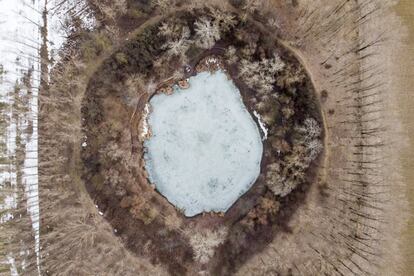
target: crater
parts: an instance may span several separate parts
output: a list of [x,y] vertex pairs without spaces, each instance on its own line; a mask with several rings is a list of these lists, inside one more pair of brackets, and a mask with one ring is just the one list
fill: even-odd
[[[273,239],[290,232],[291,218],[304,203],[318,171],[324,136],[320,111],[312,82],[307,72],[298,59],[273,36],[259,28],[250,20],[224,32],[216,46],[210,49],[199,48],[199,37],[196,32],[188,34],[187,29],[192,27],[202,12],[197,10],[190,13],[177,13],[174,17],[148,26],[109,57],[89,80],[82,106],[83,133],[87,143],[81,153],[84,166],[83,180],[89,193],[100,210],[129,250],[137,255],[150,258],[155,263],[165,265],[171,275],[196,275],[202,269],[213,275],[231,275],[257,254],[265,250]],[[159,33],[166,28],[181,31],[191,46],[180,59],[164,47],[169,32]],[[198,243],[215,236],[220,240],[201,252]]]
[[259,129],[243,103],[239,90],[223,71],[219,70],[215,72],[202,72],[189,79],[190,88],[182,89],[176,86],[172,95],[160,94],[154,96],[150,102],[153,110],[150,114],[148,120],[152,135],[145,143],[145,167],[148,173],[151,183],[155,185],[156,189],[188,217],[205,212],[226,212],[253,184],[260,173],[260,166],[263,150]]

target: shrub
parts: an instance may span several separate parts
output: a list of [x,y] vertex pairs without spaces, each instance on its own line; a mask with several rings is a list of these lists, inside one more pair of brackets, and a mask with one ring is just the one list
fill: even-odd
[[132,19],[138,19],[142,17],[143,15],[143,14],[139,9],[135,8],[129,8],[126,13],[127,17],[131,18]]
[[242,224],[247,227],[251,230],[257,225],[267,225],[273,216],[277,214],[279,210],[280,204],[279,202],[272,198],[271,194],[267,194],[260,198],[258,204],[252,209],[249,212],[243,220]]
[[145,206],[141,208],[137,206],[134,206],[134,207],[130,209],[130,211],[135,218],[141,221],[146,225],[147,225],[153,222],[158,215],[159,213],[156,209],[147,204],[145,204]]
[[87,61],[93,60],[94,59],[112,46],[112,42],[111,41],[105,34],[101,33],[96,33],[98,34],[94,34],[87,40],[81,45],[81,53],[83,58]]
[[118,53],[116,53],[115,58],[119,65],[124,65],[128,64],[128,58],[124,53],[120,52]]

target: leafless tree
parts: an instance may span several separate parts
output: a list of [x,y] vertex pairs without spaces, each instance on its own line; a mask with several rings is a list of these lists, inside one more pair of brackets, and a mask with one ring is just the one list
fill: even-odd
[[175,0],[150,0],[152,1],[152,5],[159,8],[162,13],[165,13],[171,9],[171,7],[175,6],[176,2]]
[[221,32],[225,32],[229,31],[237,24],[237,20],[235,15],[234,15],[229,12],[215,8],[210,8],[210,13],[215,22],[215,24],[218,24]]
[[306,118],[303,125],[298,128],[305,136],[305,140],[308,141],[312,140],[319,137],[321,134],[321,128],[319,123],[313,118]]
[[223,243],[227,234],[227,228],[222,227],[217,230],[204,230],[188,231],[187,234],[189,237],[191,245],[194,251],[194,259],[202,264],[206,264],[214,254],[214,249],[218,246]]
[[227,61],[231,64],[233,64],[237,62],[238,60],[238,58],[236,54],[236,49],[235,47],[231,45],[226,50],[225,56],[226,56]]
[[188,27],[187,26],[183,26],[181,30],[181,34],[180,34],[179,38],[176,39],[172,38],[168,39],[166,43],[163,46],[164,49],[166,49],[169,56],[180,56],[180,57],[184,56],[186,52],[190,46],[191,43],[189,39],[190,37],[190,31]]
[[260,61],[251,61],[247,59],[242,59],[239,68],[239,75],[245,82],[250,88],[255,89],[260,93],[266,94],[272,92],[274,84],[276,81],[275,74],[283,69],[285,65],[284,63],[276,53],[272,58],[268,59],[265,58]]
[[221,36],[219,24],[218,24],[211,19],[208,18],[204,16],[197,20],[194,24],[194,26],[197,37],[196,40],[197,45],[202,48],[207,49],[212,48],[217,41],[220,40]]

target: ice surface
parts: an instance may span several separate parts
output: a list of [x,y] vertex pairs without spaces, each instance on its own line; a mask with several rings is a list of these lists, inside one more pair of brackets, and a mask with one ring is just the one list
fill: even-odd
[[252,186],[259,174],[263,148],[258,127],[242,102],[239,90],[227,76],[221,71],[212,74],[207,72],[200,73],[189,80],[190,88],[182,90],[177,87],[172,95],[159,94],[153,97],[150,102],[153,110],[148,117],[148,122],[153,135],[144,143],[146,151],[144,156],[150,181],[155,185],[157,190],[162,194],[173,204],[182,210],[186,216],[193,216],[205,211],[226,212],[231,205]]

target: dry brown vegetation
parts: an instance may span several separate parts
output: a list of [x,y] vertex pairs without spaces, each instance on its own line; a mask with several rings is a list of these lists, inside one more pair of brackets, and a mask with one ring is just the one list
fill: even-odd
[[[318,144],[323,135],[320,126],[321,117],[318,111],[312,85],[304,69],[291,54],[274,40],[266,39],[254,25],[232,13],[225,16],[214,9],[202,19],[209,22],[209,28],[222,28],[219,47],[205,51],[203,45],[199,45],[200,31],[197,20],[204,11],[197,10],[176,13],[174,18],[165,20],[148,27],[140,34],[121,47],[103,63],[89,82],[82,107],[84,136],[87,143],[82,152],[85,169],[83,178],[92,197],[105,214],[106,218],[123,238],[128,240],[127,247],[138,255],[146,255],[140,248],[149,246],[152,250],[151,258],[158,260],[167,266],[171,274],[191,273],[201,264],[207,272],[219,265],[220,269],[235,270],[241,264],[236,260],[240,254],[247,259],[259,249],[241,251],[247,245],[245,240],[236,238],[241,233],[251,236],[251,243],[262,241],[260,234],[264,231],[269,238],[277,233],[274,223],[278,221],[279,199],[289,194],[299,186],[311,183],[309,168],[322,149]],[[199,248],[194,246],[194,239],[180,232],[188,233],[189,226],[210,231],[202,218],[186,218],[155,191],[146,178],[143,162],[143,141],[140,134],[141,118],[145,105],[151,96],[146,90],[147,84],[136,87],[136,101],[130,90],[131,80],[141,75],[142,81],[160,83],[162,93],[170,93],[175,76],[170,69],[183,71],[187,68],[186,77],[204,70],[214,71],[221,67],[225,68],[241,90],[245,102],[251,111],[263,103],[265,107],[257,110],[258,114],[266,118],[269,130],[264,159],[262,163],[262,175],[256,184],[255,190],[248,193],[229,214],[217,215],[211,214],[213,219],[229,226],[229,233],[215,252],[210,249],[205,253],[200,253]],[[260,91],[245,82],[245,75],[239,72],[248,68],[244,62],[229,62],[221,56],[230,45],[237,45],[234,55],[240,60],[244,59],[262,66],[267,79],[268,90]],[[165,41],[185,40],[186,48],[199,47],[197,55],[191,51],[180,53],[180,57],[172,55]],[[177,228],[166,227],[165,217],[178,216],[184,224]],[[272,173],[279,178],[269,179],[265,177],[272,166],[281,169]],[[139,236],[135,234],[137,230],[147,234]],[[231,267],[230,261],[237,262],[237,267]],[[250,54],[243,51],[246,47],[250,47]],[[308,121],[313,123],[312,127],[306,126]],[[252,35],[257,41],[252,45]],[[172,249],[175,257],[169,256]],[[288,69],[281,71],[285,64]],[[292,196],[291,201],[298,203]],[[249,75],[255,76],[252,70]],[[166,230],[160,232],[160,227]],[[295,208],[288,212],[293,213]]]
[[[389,76],[388,67],[378,56],[389,47],[388,29],[377,30],[378,23],[391,22],[385,1],[366,0],[362,1],[250,1],[208,2],[222,9],[195,10],[195,15],[187,12],[188,7],[204,7],[206,1],[117,1],[114,9],[108,1],[89,1],[102,26],[93,32],[77,29],[71,38],[73,43],[63,52],[62,61],[51,72],[51,82],[43,84],[39,100],[39,174],[41,218],[41,270],[46,275],[193,275],[200,273],[221,275],[397,275],[399,264],[398,236],[404,217],[405,204],[402,185],[389,164],[398,165],[394,152],[400,145],[386,135],[393,123],[391,85],[381,79]],[[154,83],[163,83],[186,64],[194,68],[198,61],[211,54],[222,55],[227,62],[229,73],[240,88],[248,109],[260,112],[270,131],[260,181],[225,215],[208,214],[189,220],[178,212],[149,185],[142,167],[141,115],[145,104],[156,89]],[[2,234],[23,241],[31,239],[24,214],[25,206],[21,200],[22,219],[1,227]],[[193,17],[194,26],[162,28],[162,23],[180,24]],[[30,273],[37,270],[32,252],[24,260],[29,262]],[[7,240],[6,247],[17,253],[16,241]],[[322,147],[319,140],[324,137],[324,154],[315,162]],[[198,43],[190,46],[193,35]],[[321,98],[321,105],[314,98],[315,94]],[[252,74],[251,70],[258,70],[261,75]],[[186,74],[178,73],[178,80]]]

